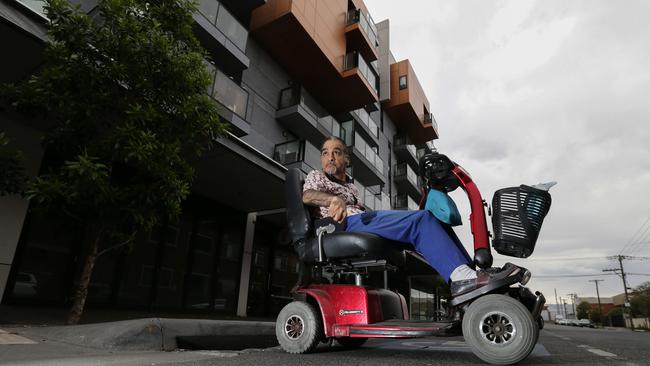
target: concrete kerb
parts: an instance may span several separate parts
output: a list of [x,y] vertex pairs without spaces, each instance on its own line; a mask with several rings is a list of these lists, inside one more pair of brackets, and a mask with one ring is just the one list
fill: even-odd
[[137,350],[166,351],[175,350],[178,346],[176,337],[187,336],[230,336],[263,335],[271,336],[275,334],[275,326],[274,322],[185,319],[147,318],[112,322],[66,326],[37,327],[5,329],[9,331],[29,338],[36,341],[42,340],[53,341],[99,349],[120,351],[127,350],[133,351]]

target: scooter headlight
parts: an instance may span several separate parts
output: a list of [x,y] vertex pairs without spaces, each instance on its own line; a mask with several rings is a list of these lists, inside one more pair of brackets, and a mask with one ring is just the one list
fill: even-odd
[[523,274],[521,280],[519,281],[521,285],[525,285],[527,284],[531,277],[531,273],[530,271],[526,269]]

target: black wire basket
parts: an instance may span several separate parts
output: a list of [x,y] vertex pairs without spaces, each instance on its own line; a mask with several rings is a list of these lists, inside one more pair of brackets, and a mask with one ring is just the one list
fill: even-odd
[[492,203],[493,210],[492,223],[495,234],[492,244],[495,250],[502,255],[525,258],[532,254],[544,219],[551,206],[551,197],[549,192],[524,185],[501,189],[495,192]]

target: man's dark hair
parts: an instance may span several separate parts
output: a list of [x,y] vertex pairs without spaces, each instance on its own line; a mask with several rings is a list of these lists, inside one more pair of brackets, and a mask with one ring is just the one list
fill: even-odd
[[338,141],[342,144],[343,148],[343,153],[349,160],[350,156],[349,151],[347,146],[345,142],[342,138],[335,136],[328,136],[323,142],[321,146],[320,151],[323,149],[326,142],[332,140]]

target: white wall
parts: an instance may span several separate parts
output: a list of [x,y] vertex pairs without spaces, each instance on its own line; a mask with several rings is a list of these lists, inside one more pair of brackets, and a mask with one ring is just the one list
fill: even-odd
[[[28,205],[27,201],[16,195],[0,197],[0,302],[2,301],[9,273],[13,262],[16,249],[27,211]],[[41,134],[35,129],[11,121],[4,116],[0,116],[0,131],[4,131],[10,140],[10,146],[17,148],[23,152],[23,161],[26,173],[30,176],[35,176],[38,172],[43,153],[40,143],[41,141]]]

